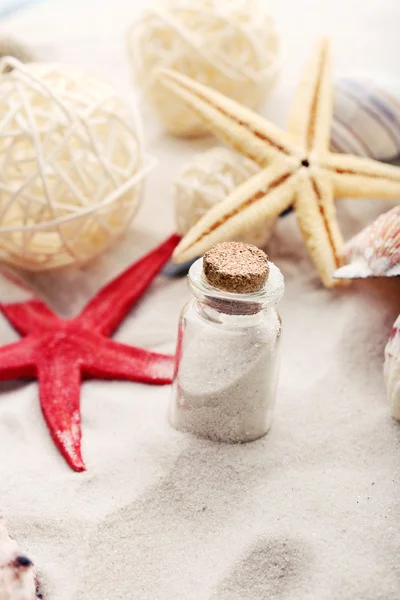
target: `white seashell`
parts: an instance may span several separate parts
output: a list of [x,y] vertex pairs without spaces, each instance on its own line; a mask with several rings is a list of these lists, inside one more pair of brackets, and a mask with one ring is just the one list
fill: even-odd
[[0,515],[0,600],[34,600],[41,597],[37,591],[35,574],[33,563],[25,555],[21,553],[16,542],[9,536],[5,526],[4,520]]
[[361,156],[390,161],[400,155],[400,84],[378,83],[368,79],[360,78],[341,78],[334,83],[334,104],[331,137],[331,149],[337,152],[349,153]]
[[384,377],[385,379],[388,399],[393,416],[398,420],[400,420],[400,314],[395,322],[385,349]]
[[374,222],[350,240],[346,246],[346,252],[350,263],[336,270],[333,276],[338,279],[348,278],[352,279],[372,277],[387,277],[400,276],[400,205],[378,217]]
[[[215,205],[223,200],[237,187],[259,171],[260,167],[253,161],[237,153],[227,149],[217,147],[195,156],[187,163],[174,181],[173,190],[177,228],[179,234],[184,235],[194,226],[199,219]],[[252,244],[261,248],[265,247],[276,222],[276,218],[249,228],[234,240]]]

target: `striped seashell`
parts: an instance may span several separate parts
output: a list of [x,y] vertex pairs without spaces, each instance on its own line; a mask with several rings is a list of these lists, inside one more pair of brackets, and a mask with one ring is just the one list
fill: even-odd
[[340,279],[352,279],[372,277],[387,277],[400,276],[400,205],[378,217],[374,222],[349,241],[346,246],[346,253],[350,263],[340,268],[334,273],[334,277]]
[[360,78],[339,78],[334,85],[334,99],[333,118],[331,136],[331,149],[336,152],[349,153],[385,161],[391,161],[400,155],[400,84],[377,83],[372,80]]
[[400,314],[395,322],[385,349],[384,376],[386,385],[388,400],[391,407],[392,415],[398,420],[400,420]]

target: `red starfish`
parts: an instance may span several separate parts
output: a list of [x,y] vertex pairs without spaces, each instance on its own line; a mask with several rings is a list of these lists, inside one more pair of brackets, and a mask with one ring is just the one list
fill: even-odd
[[22,340],[0,348],[0,381],[20,377],[37,377],[39,383],[41,408],[51,435],[57,447],[68,463],[76,471],[85,471],[85,466],[81,454],[80,395],[80,385],[82,378],[122,379],[161,385],[171,382],[173,370],[173,357],[118,343],[109,338],[124,317],[150,284],[172,253],[179,240],[179,236],[173,235],[162,244],[134,264],[100,291],[75,319],[60,319],[41,301],[34,300],[18,304],[0,305],[1,310],[18,332],[25,336]]

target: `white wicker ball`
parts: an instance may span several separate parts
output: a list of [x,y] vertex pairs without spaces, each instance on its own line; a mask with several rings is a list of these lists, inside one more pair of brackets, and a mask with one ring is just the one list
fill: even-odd
[[31,270],[43,270],[73,263],[83,263],[103,251],[125,230],[139,205],[142,179],[146,172],[142,154],[141,129],[132,114],[127,112],[114,90],[85,71],[64,65],[33,63],[25,65],[13,58],[2,58],[0,66],[0,260]]
[[[216,204],[220,202],[237,187],[259,171],[260,167],[253,161],[228,149],[217,147],[197,155],[185,165],[173,183],[173,194],[175,205],[175,213],[178,233],[184,235],[195,225],[198,220]],[[277,220],[271,219],[251,227],[233,240],[253,244],[264,249]]]
[[157,110],[168,133],[186,136],[199,136],[208,133],[204,123],[191,110],[156,79],[156,69],[161,66],[172,68],[197,80],[252,108],[258,107],[276,79],[277,69],[278,40],[273,20],[264,0],[165,0],[155,4],[144,12],[142,17],[128,32],[128,48],[139,85],[143,88],[146,97]]

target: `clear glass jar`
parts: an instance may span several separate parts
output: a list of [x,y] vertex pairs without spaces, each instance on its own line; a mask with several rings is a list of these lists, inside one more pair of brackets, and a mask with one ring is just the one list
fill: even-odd
[[169,419],[172,426],[179,430],[222,442],[248,442],[262,437],[270,428],[275,401],[279,367],[279,344],[281,333],[281,322],[275,307],[283,295],[284,286],[282,274],[274,264],[270,263],[270,272],[266,284],[259,292],[248,294],[235,294],[222,291],[210,285],[203,276],[202,257],[191,266],[188,278],[188,285],[194,297],[183,308],[180,319],[174,379],[169,409]]

